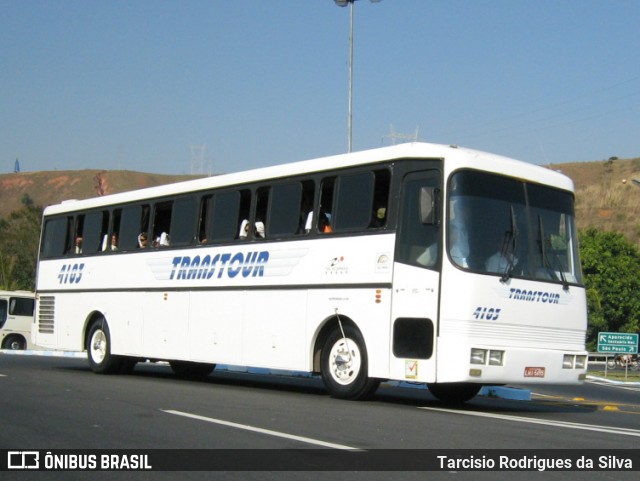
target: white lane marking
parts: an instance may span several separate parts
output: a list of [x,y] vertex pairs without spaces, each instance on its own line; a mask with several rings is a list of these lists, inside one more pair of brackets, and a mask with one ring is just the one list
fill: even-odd
[[323,441],[301,436],[293,435],[285,433],[256,427],[244,424],[240,424],[232,422],[174,410],[160,410],[167,413],[194,419],[235,428],[244,430],[268,435],[306,443],[334,449],[347,450],[361,450],[358,448]]
[[450,409],[438,408],[420,407],[420,409],[472,416],[480,417],[484,417],[509,421],[546,425],[548,426],[591,431],[623,435],[640,437],[640,430],[625,428],[620,428],[598,425],[583,424],[560,421],[554,421],[538,419],[528,417],[494,414],[480,412],[460,411]]

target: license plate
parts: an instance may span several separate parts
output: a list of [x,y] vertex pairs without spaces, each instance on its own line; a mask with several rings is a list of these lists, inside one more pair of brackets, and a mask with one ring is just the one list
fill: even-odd
[[529,377],[544,378],[545,376],[545,368],[543,367],[525,367],[524,373],[524,377]]

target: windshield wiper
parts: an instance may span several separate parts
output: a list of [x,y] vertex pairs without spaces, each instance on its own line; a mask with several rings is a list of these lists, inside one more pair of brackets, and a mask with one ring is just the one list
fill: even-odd
[[502,256],[507,260],[507,264],[503,273],[500,279],[501,283],[505,283],[510,279],[514,269],[515,269],[515,256],[517,245],[518,230],[513,204],[510,207],[510,231],[506,231],[502,249]]

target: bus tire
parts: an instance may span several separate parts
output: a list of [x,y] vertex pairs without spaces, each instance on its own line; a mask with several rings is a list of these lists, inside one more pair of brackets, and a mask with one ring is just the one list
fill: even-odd
[[468,401],[477,395],[482,387],[482,384],[468,383],[429,383],[428,386],[429,391],[440,401],[446,404],[460,404]]
[[379,386],[380,380],[368,377],[368,362],[366,348],[363,338],[359,330],[350,325],[344,325],[344,338],[340,328],[335,328],[327,338],[321,352],[321,375],[327,391],[333,396],[340,399],[359,400],[364,399],[372,395]]
[[3,349],[16,350],[26,350],[26,340],[18,335],[10,335],[5,338],[2,347]]
[[88,334],[86,347],[89,364],[92,371],[99,374],[111,374],[120,372],[121,366],[121,359],[111,354],[111,344],[109,326],[104,318],[100,318],[92,324]]
[[181,361],[171,360],[169,363],[175,374],[179,377],[187,379],[200,379],[209,375],[215,368],[216,364],[210,364],[185,361]]

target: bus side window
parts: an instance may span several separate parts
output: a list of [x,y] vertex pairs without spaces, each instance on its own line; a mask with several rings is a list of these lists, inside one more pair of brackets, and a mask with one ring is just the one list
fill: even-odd
[[68,237],[70,230],[69,223],[72,218],[66,217],[58,217],[47,219],[44,225],[44,231],[41,250],[44,258],[50,258],[64,255],[67,251],[67,245],[70,244]]
[[74,236],[73,234],[74,243],[71,249],[70,253],[76,254],[80,254],[82,253],[84,238],[83,239],[84,224],[85,214],[81,214],[76,217],[75,221]]
[[265,238],[266,234],[267,214],[269,204],[269,200],[271,188],[269,187],[262,187],[257,190],[256,197],[256,208],[254,224],[254,238],[258,239]]
[[334,209],[334,214],[333,229],[336,231],[365,229],[370,225],[373,201],[374,186],[375,178],[372,172],[362,172],[358,173],[341,175],[338,180],[338,185],[337,194],[335,197],[337,204]]
[[183,246],[192,244],[195,238],[194,230],[196,226],[197,210],[197,200],[194,196],[180,197],[174,201],[170,224],[170,237],[171,245],[176,246]]
[[245,219],[248,223],[250,207],[250,191],[246,190],[230,191],[214,194],[213,201],[211,223],[208,238],[208,242],[227,242],[239,238],[240,227]]
[[168,247],[170,244],[170,239],[169,232],[171,232],[171,224],[173,205],[173,201],[168,201],[155,204],[153,217],[151,247]]
[[7,308],[8,304],[6,300],[4,299],[0,299],[0,329],[3,327],[7,319],[7,315],[8,311]]
[[400,217],[398,237],[396,259],[400,262],[413,265],[432,268],[436,267],[441,254],[440,241],[441,234],[439,224],[435,223],[423,223],[420,213],[420,198],[422,187],[438,188],[440,184],[437,171],[433,173],[427,172],[408,175],[402,186],[402,195],[400,207]]
[[[283,237],[295,235],[299,231],[300,225],[302,202],[302,184],[298,182],[285,184],[276,185],[272,188],[271,203],[269,212],[268,237]],[[312,206],[308,206],[306,211],[307,213],[311,211]]]
[[106,241],[106,225],[105,220],[108,219],[108,213],[105,211],[94,211],[86,214],[84,224],[81,249],[84,254],[93,254],[102,250],[103,250],[103,245]]
[[299,228],[297,232],[299,234],[306,234],[311,231],[313,224],[313,218],[314,214],[313,211],[315,192],[315,182],[311,180],[302,181],[302,195],[300,209],[300,215]]
[[14,297],[10,298],[9,313],[10,315],[19,316],[25,316],[29,317],[34,315],[34,307],[35,303],[34,299],[30,298]]
[[321,188],[319,212],[317,222],[317,228],[320,233],[331,233],[333,230],[333,202],[335,182],[335,177],[327,178],[322,180]]
[[111,237],[108,248],[108,250],[112,251],[116,251],[120,250],[120,241],[119,243],[120,235],[120,226],[122,214],[122,208],[118,208],[113,210],[112,214]]
[[390,172],[386,169],[383,169],[374,171],[375,178],[374,193],[372,218],[369,227],[374,228],[382,228],[386,226],[387,220],[387,213],[390,185]]
[[139,241],[139,237],[143,234],[147,236],[149,209],[149,205],[130,205],[123,208],[120,223],[119,249],[124,251],[133,250],[140,247]]
[[197,232],[197,244],[206,244],[209,242],[213,209],[214,195],[205,195],[200,200],[200,204],[198,221]]

